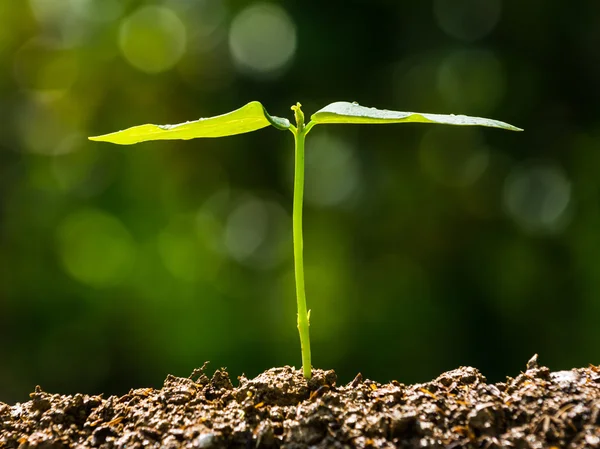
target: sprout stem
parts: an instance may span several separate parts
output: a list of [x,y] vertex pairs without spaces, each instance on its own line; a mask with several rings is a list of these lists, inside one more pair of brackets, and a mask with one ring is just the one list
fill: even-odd
[[291,108],[294,110],[297,122],[297,129],[292,130],[295,140],[295,167],[294,184],[293,207],[293,235],[294,257],[297,304],[297,325],[300,337],[303,372],[305,379],[311,379],[311,355],[309,329],[309,314],[307,310],[306,301],[304,277],[303,250],[302,217],[302,211],[304,188],[304,153],[306,129],[303,122],[304,117],[300,109],[300,104]]

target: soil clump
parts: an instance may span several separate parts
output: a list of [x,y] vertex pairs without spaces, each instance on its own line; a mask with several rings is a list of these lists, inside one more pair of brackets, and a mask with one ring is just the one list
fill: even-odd
[[210,379],[201,368],[186,379],[168,375],[161,389],[145,388],[135,389],[122,396],[63,395],[47,393],[37,386],[29,402],[12,405],[0,403],[0,449],[113,449],[309,448],[504,448],[533,449],[552,448],[587,449],[600,448],[600,366],[553,372],[538,364],[536,356],[528,363],[526,371],[501,383],[492,384],[475,368],[463,367],[445,373],[430,382],[406,386],[394,381],[384,385],[358,376],[346,385],[337,385],[335,371],[313,370],[313,378],[307,382],[299,371],[291,367],[273,368],[252,379],[238,377],[238,385],[234,387],[225,369],[217,370]]

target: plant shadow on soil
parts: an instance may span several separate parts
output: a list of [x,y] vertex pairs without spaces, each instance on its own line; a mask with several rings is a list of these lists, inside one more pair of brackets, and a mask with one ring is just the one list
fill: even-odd
[[475,368],[463,367],[444,373],[431,382],[406,386],[395,381],[384,385],[363,378],[360,374],[347,385],[337,386],[335,371],[313,370],[313,378],[307,382],[300,371],[288,366],[269,370],[252,379],[238,377],[239,385],[234,387],[225,369],[217,370],[210,378],[199,368],[188,379],[168,375],[161,390],[149,388],[135,389],[121,397],[50,394],[37,387],[28,402],[11,406],[0,402],[0,449],[131,448],[385,448],[600,448],[600,370],[598,366],[554,372],[538,364],[536,355],[527,364],[526,371],[501,383],[488,384],[485,377]]

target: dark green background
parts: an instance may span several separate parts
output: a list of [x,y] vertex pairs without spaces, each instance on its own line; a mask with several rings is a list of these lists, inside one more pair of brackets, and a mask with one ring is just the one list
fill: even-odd
[[[525,133],[428,125],[352,126],[317,126],[307,141],[307,200],[305,210],[305,255],[314,367],[335,369],[343,383],[359,372],[378,381],[422,382],[461,365],[475,366],[493,381],[519,373],[533,353],[554,370],[600,362],[600,262],[600,2],[589,0],[572,7],[563,2],[490,0],[269,2],[271,6],[247,1],[2,1],[0,14],[0,402],[24,401],[37,383],[50,392],[121,393],[135,387],[159,386],[168,373],[185,376],[208,359],[211,370],[225,365],[233,377],[256,374],[275,365],[300,365],[291,256],[292,135],[272,129],[221,139],[148,143],[129,147],[89,142],[86,137],[145,123],[174,123],[223,113],[259,99],[271,114],[292,118],[290,106],[300,100],[307,116],[330,102],[344,100],[389,109],[488,116],[524,127]],[[249,12],[286,14],[296,38],[295,51],[280,70],[264,72],[243,69],[232,53],[231,28],[244,17],[254,17]],[[152,74],[144,64],[161,64],[179,50],[168,46],[171,31],[160,38],[161,23],[139,30],[129,43],[143,66],[132,64],[123,50],[128,20],[146,5],[160,6],[186,44],[173,66]],[[243,46],[264,39],[266,63],[284,39],[269,37],[269,26],[249,19],[249,34],[236,43]]]

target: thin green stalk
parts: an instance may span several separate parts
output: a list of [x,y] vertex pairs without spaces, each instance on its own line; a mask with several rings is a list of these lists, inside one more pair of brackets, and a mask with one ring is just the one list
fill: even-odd
[[295,166],[294,185],[293,208],[293,234],[294,256],[295,273],[297,304],[297,325],[300,337],[303,371],[304,376],[307,380],[311,378],[311,355],[309,331],[309,314],[307,310],[306,301],[304,275],[303,252],[302,215],[302,211],[304,188],[304,156],[305,138],[307,130],[304,125],[304,117],[300,108],[300,104],[292,107],[296,116],[297,128],[292,130],[295,140]]

